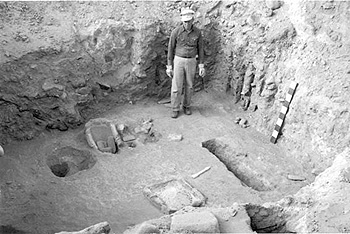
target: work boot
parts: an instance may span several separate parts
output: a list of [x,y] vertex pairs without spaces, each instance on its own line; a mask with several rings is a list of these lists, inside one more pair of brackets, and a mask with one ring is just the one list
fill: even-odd
[[173,118],[177,118],[179,113],[179,111],[172,111],[171,116]]
[[184,113],[187,115],[191,115],[192,113],[190,107],[184,107]]

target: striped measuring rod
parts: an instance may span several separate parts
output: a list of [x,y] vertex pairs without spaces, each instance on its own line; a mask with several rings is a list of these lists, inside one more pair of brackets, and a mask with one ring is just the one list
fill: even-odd
[[277,139],[278,136],[280,132],[286,115],[288,111],[289,106],[295,92],[298,83],[293,81],[292,82],[289,87],[285,100],[283,102],[281,110],[273,131],[272,135],[269,142],[276,143]]

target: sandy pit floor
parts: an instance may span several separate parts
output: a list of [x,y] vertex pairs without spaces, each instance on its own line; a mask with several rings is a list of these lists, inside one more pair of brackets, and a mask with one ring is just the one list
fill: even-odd
[[[235,202],[260,204],[267,201],[276,201],[288,194],[293,194],[311,181],[308,177],[307,181],[291,181],[284,191],[275,191],[259,192],[245,185],[216,157],[201,145],[203,141],[224,136],[244,142],[244,147],[268,150],[277,158],[286,157],[289,152],[269,142],[270,136],[262,135],[251,127],[243,128],[234,123],[235,117],[244,117],[249,121],[249,112],[244,112],[228,98],[212,93],[201,91],[194,96],[193,115],[187,116],[182,113],[177,119],[170,118],[170,109],[165,105],[149,100],[122,106],[113,106],[101,117],[116,120],[133,128],[142,121],[149,118],[153,118],[153,130],[161,135],[159,141],[146,143],[136,142],[136,148],[128,147],[121,148],[118,154],[99,153],[88,146],[84,134],[84,127],[66,132],[45,132],[35,140],[23,142],[15,142],[5,146],[6,155],[0,158],[0,200],[0,226],[23,231],[27,233],[51,233],[61,231],[76,231],[99,222],[108,221],[115,233],[122,233],[127,227],[163,215],[144,197],[142,190],[147,186],[177,178],[183,178],[207,197],[207,206],[218,207],[230,206]],[[76,149],[89,151],[97,162],[89,169],[80,171],[67,177],[58,177],[53,174],[47,164],[47,158],[56,150],[65,147],[72,147]],[[208,166],[212,168],[194,180],[191,175]],[[167,138],[171,134],[182,134],[183,141],[172,141]],[[289,165],[275,165],[288,170],[292,170]],[[274,163],[274,158],[266,159]]]

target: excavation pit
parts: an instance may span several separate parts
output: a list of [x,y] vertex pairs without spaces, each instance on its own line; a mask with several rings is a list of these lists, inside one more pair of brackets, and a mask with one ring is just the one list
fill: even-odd
[[77,172],[89,169],[95,165],[96,161],[94,157],[89,151],[81,150],[68,146],[56,150],[50,155],[48,156],[47,160],[47,164],[53,174],[58,177],[67,177],[77,173]]
[[286,222],[287,215],[283,212],[283,208],[278,206],[266,207],[254,204],[247,204],[245,206],[248,216],[250,217],[252,230],[258,233],[294,233],[286,229]]
[[[0,3],[1,27],[0,80],[1,144],[5,144],[5,156],[0,157],[1,201],[0,217],[5,222],[29,233],[55,233],[67,228],[74,230],[103,219],[118,220],[111,224],[114,233],[122,233],[128,225],[155,217],[158,212],[139,194],[144,186],[180,176],[188,176],[207,166],[213,169],[190,182],[207,195],[211,206],[230,205],[233,201],[257,203],[276,202],[286,194],[297,194],[297,202],[287,209],[297,214],[292,223],[298,233],[318,232],[338,232],[350,230],[346,220],[350,214],[349,176],[340,172],[349,160],[349,152],[328,171],[337,155],[349,148],[350,137],[349,124],[349,81],[350,69],[348,65],[350,35],[346,29],[349,24],[349,1],[192,1],[110,1],[20,2],[12,1]],[[42,172],[54,179],[49,169],[59,176],[70,176],[74,169],[68,160],[58,161],[42,168],[41,162],[52,154],[53,149],[68,145],[85,147],[80,134],[84,123],[92,118],[103,117],[113,119],[113,123],[136,122],[144,115],[152,115],[160,133],[166,136],[170,133],[178,133],[184,136],[183,142],[170,142],[164,139],[154,144],[143,145],[139,139],[135,139],[136,148],[122,147],[118,155],[109,153],[108,138],[99,142],[100,149],[88,149],[91,153],[99,157],[99,164],[90,171],[83,171],[69,178],[61,177],[51,182]],[[169,105],[155,105],[154,101],[170,95],[172,85],[165,68],[169,37],[173,29],[180,25],[179,9],[187,6],[196,11],[195,16],[202,32],[204,52],[203,61],[207,75],[201,78],[196,70],[194,88],[200,82],[205,89],[193,94],[193,115],[186,117],[181,109],[179,118],[172,120],[169,115]],[[227,171],[221,160],[197,145],[204,140],[226,135],[238,143],[234,147],[237,164],[230,166],[233,171]],[[250,128],[243,128],[232,122],[238,116],[249,119]],[[298,82],[298,88],[293,96],[289,92],[290,82]],[[279,133],[276,144],[270,143],[271,133]],[[240,105],[248,98],[250,105],[244,112]],[[268,147],[280,151],[273,155],[264,149]],[[139,205],[149,206],[151,211],[143,212]],[[54,127],[68,132],[51,131]],[[248,170],[248,165],[255,165],[254,170]],[[253,105],[260,107],[254,113]],[[311,185],[297,191],[314,180]],[[263,224],[255,230],[265,229]],[[121,142],[131,146],[135,143]]]
[[[239,139],[233,139],[229,137],[220,137],[202,142],[202,147],[206,148],[214,155],[245,185],[259,192],[274,192],[279,193],[281,198],[285,195],[293,194],[308,183],[304,178],[306,178],[306,173],[301,165],[280,150],[269,144],[265,144],[256,140],[255,144],[259,143],[260,147],[252,147]],[[295,181],[294,177],[297,178],[302,178],[305,180]],[[297,177],[292,175],[298,175]]]
[[267,191],[272,189],[271,183],[265,178],[264,178],[262,173],[257,167],[255,171],[254,165],[252,161],[245,152],[239,152],[222,141],[217,139],[212,139],[201,143],[202,147],[206,148],[220,160],[232,173],[246,185],[258,191]]
[[67,162],[63,162],[61,163],[52,165],[51,167],[50,165],[50,168],[53,174],[57,176],[58,177],[64,177],[69,173],[70,169]]

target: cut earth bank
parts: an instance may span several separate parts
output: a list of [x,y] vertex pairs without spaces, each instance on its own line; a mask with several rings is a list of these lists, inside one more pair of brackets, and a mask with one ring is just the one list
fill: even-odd
[[[348,188],[349,104],[349,1],[287,1],[273,5],[252,1],[219,1],[197,2],[177,1],[173,2],[30,2],[6,2],[0,4],[1,22],[0,106],[1,129],[0,138],[7,154],[1,159],[1,230],[9,230],[13,227],[35,233],[64,230],[75,230],[117,215],[110,222],[115,232],[123,231],[126,226],[160,215],[156,209],[150,207],[139,192],[147,183],[133,183],[130,189],[109,191],[103,182],[103,171],[121,176],[109,183],[123,185],[130,173],[120,173],[109,166],[128,150],[135,152],[159,146],[171,130],[170,126],[163,127],[154,113],[162,113],[165,122],[169,124],[167,111],[157,106],[155,112],[146,117],[140,114],[140,118],[154,118],[154,127],[164,131],[159,141],[123,151],[115,157],[104,158],[87,151],[79,126],[95,116],[124,121],[123,108],[114,109],[117,103],[136,103],[148,96],[164,97],[168,94],[170,83],[165,74],[166,46],[170,31],[176,24],[178,9],[191,4],[199,13],[196,23],[204,30],[208,75],[203,82],[210,93],[227,93],[229,101],[239,101],[244,79],[254,77],[251,93],[251,106],[257,106],[256,112],[247,112],[250,128],[244,129],[232,124],[239,108],[224,104],[225,97],[215,94],[213,100],[203,94],[196,97],[197,114],[209,117],[220,110],[232,112],[226,120],[199,124],[200,134],[185,131],[190,128],[184,123],[184,138],[171,152],[176,153],[189,139],[199,145],[201,157],[215,159],[216,170],[213,162],[211,170],[192,182],[207,196],[209,206],[230,206],[233,202],[261,204],[267,201],[275,202],[286,194],[294,194],[298,188],[313,180],[313,175],[323,171],[312,184],[303,188],[295,195],[284,199],[273,206],[281,205],[274,214],[282,215],[283,228],[288,231],[329,232],[341,232],[350,230],[345,221],[349,215],[347,192]],[[259,156],[258,152],[280,155],[280,157],[267,157],[265,161],[282,160],[268,165],[285,168],[280,178],[266,173],[267,182],[277,189],[269,192],[238,188],[239,193],[249,190],[252,194],[243,196],[213,194],[200,188],[199,181],[218,171],[228,173],[225,168],[201,143],[215,138],[216,145],[228,144],[237,155]],[[292,80],[299,83],[278,144],[266,149],[263,141],[270,137],[287,88]],[[54,164],[48,163],[47,158],[55,158],[56,148],[77,153],[85,165],[74,168],[76,174],[57,179],[51,172]],[[106,191],[106,196],[120,196],[117,201],[129,201],[119,210],[128,211],[131,204],[141,204],[135,207],[148,207],[140,210],[151,213],[134,212],[131,218],[112,207],[104,216],[101,208],[114,203],[99,198]],[[209,165],[205,161],[190,159],[199,167],[193,170],[191,162],[174,169],[173,176],[187,176]],[[293,175],[306,177],[305,182],[292,182],[284,179],[296,162]],[[153,180],[169,178],[169,168],[154,164],[164,174],[160,177],[149,175]],[[270,224],[265,219],[258,225],[259,216],[254,216],[250,213],[256,230]],[[45,129],[65,130],[79,127],[67,133],[40,133]],[[216,100],[220,108],[200,109],[206,106],[201,98],[209,103]],[[222,180],[214,184],[241,183],[234,175],[228,174],[234,179]],[[260,131],[253,136],[243,134],[254,128]],[[250,181],[241,174],[241,178],[255,186],[263,181]],[[130,200],[126,192],[131,192],[141,200]],[[56,189],[41,181],[50,178],[50,185],[59,184]],[[212,133],[199,138],[208,126]],[[221,126],[229,134],[216,133]],[[293,184],[288,191],[283,190],[287,182]],[[248,144],[243,153],[235,149]],[[55,139],[62,144],[56,147],[51,145]],[[79,179],[91,178],[80,185]],[[121,168],[122,162],[118,161],[121,172],[129,167]],[[246,66],[247,61],[252,61],[253,67]],[[27,142],[17,142],[26,139],[35,139]],[[66,189],[59,189],[63,186],[74,185]],[[99,184],[90,189],[89,184]],[[50,217],[52,210],[58,214]],[[115,220],[123,223],[120,228]],[[242,134],[232,137],[236,131]],[[59,223],[51,225],[52,219]],[[141,120],[134,117],[133,123]],[[90,212],[79,212],[87,208]],[[103,112],[109,108],[109,115]],[[137,184],[140,190],[133,190]],[[66,212],[74,208],[74,213]],[[93,203],[88,207],[87,200]],[[56,171],[63,173],[63,168]],[[180,118],[177,122],[186,121]]]

